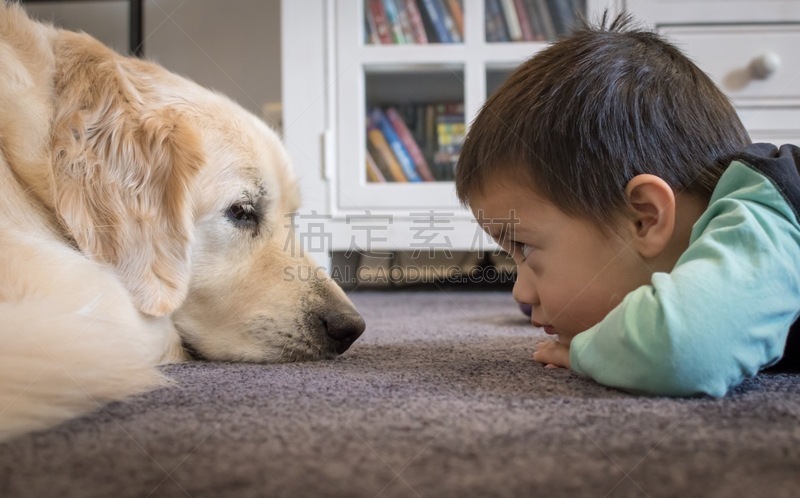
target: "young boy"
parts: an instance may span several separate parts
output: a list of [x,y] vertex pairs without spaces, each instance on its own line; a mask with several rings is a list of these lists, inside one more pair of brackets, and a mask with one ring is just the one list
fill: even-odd
[[519,271],[513,294],[518,302],[532,306],[532,323],[557,339],[538,343],[532,359],[551,367],[568,367],[603,384],[635,392],[663,395],[723,394],[767,366],[797,366],[799,332],[789,331],[800,313],[800,178],[797,171],[800,149],[793,146],[752,145],[731,103],[709,78],[676,48],[654,33],[633,28],[630,17],[620,16],[607,27],[585,26],[543,50],[521,66],[486,103],[470,127],[457,167],[456,186],[460,201],[469,206],[480,224],[515,260]]

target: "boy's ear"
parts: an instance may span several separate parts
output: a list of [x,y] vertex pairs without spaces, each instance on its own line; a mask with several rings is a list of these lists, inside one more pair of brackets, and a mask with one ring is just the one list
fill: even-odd
[[653,258],[659,255],[667,246],[672,238],[675,226],[676,206],[674,193],[669,185],[662,179],[657,176],[648,174],[640,174],[630,180],[625,190],[631,209],[630,228],[635,247],[641,256],[647,258]]

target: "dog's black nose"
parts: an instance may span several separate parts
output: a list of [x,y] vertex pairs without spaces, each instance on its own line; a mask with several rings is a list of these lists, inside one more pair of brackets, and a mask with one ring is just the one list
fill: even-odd
[[335,341],[335,348],[338,354],[344,353],[355,341],[365,331],[366,325],[361,315],[355,312],[348,312],[344,313],[331,313],[324,318],[324,322],[327,335]]

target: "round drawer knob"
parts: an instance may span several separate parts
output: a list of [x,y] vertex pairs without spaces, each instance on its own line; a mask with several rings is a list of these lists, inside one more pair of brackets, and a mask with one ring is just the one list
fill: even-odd
[[754,78],[759,79],[767,79],[779,69],[781,65],[781,60],[778,54],[772,52],[768,52],[753,59],[750,64],[750,70]]

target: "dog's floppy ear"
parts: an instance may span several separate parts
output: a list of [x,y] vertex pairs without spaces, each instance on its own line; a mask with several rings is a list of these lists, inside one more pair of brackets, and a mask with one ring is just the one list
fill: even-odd
[[136,79],[139,70],[156,70],[146,63],[124,59],[85,35],[62,35],[67,38],[57,51],[56,91],[57,99],[53,133],[54,172],[56,187],[56,210],[81,251],[100,261],[112,264],[142,313],[159,316],[173,312],[186,297],[190,273],[190,250],[193,223],[191,184],[203,160],[201,143],[185,117],[165,106],[151,105]]

